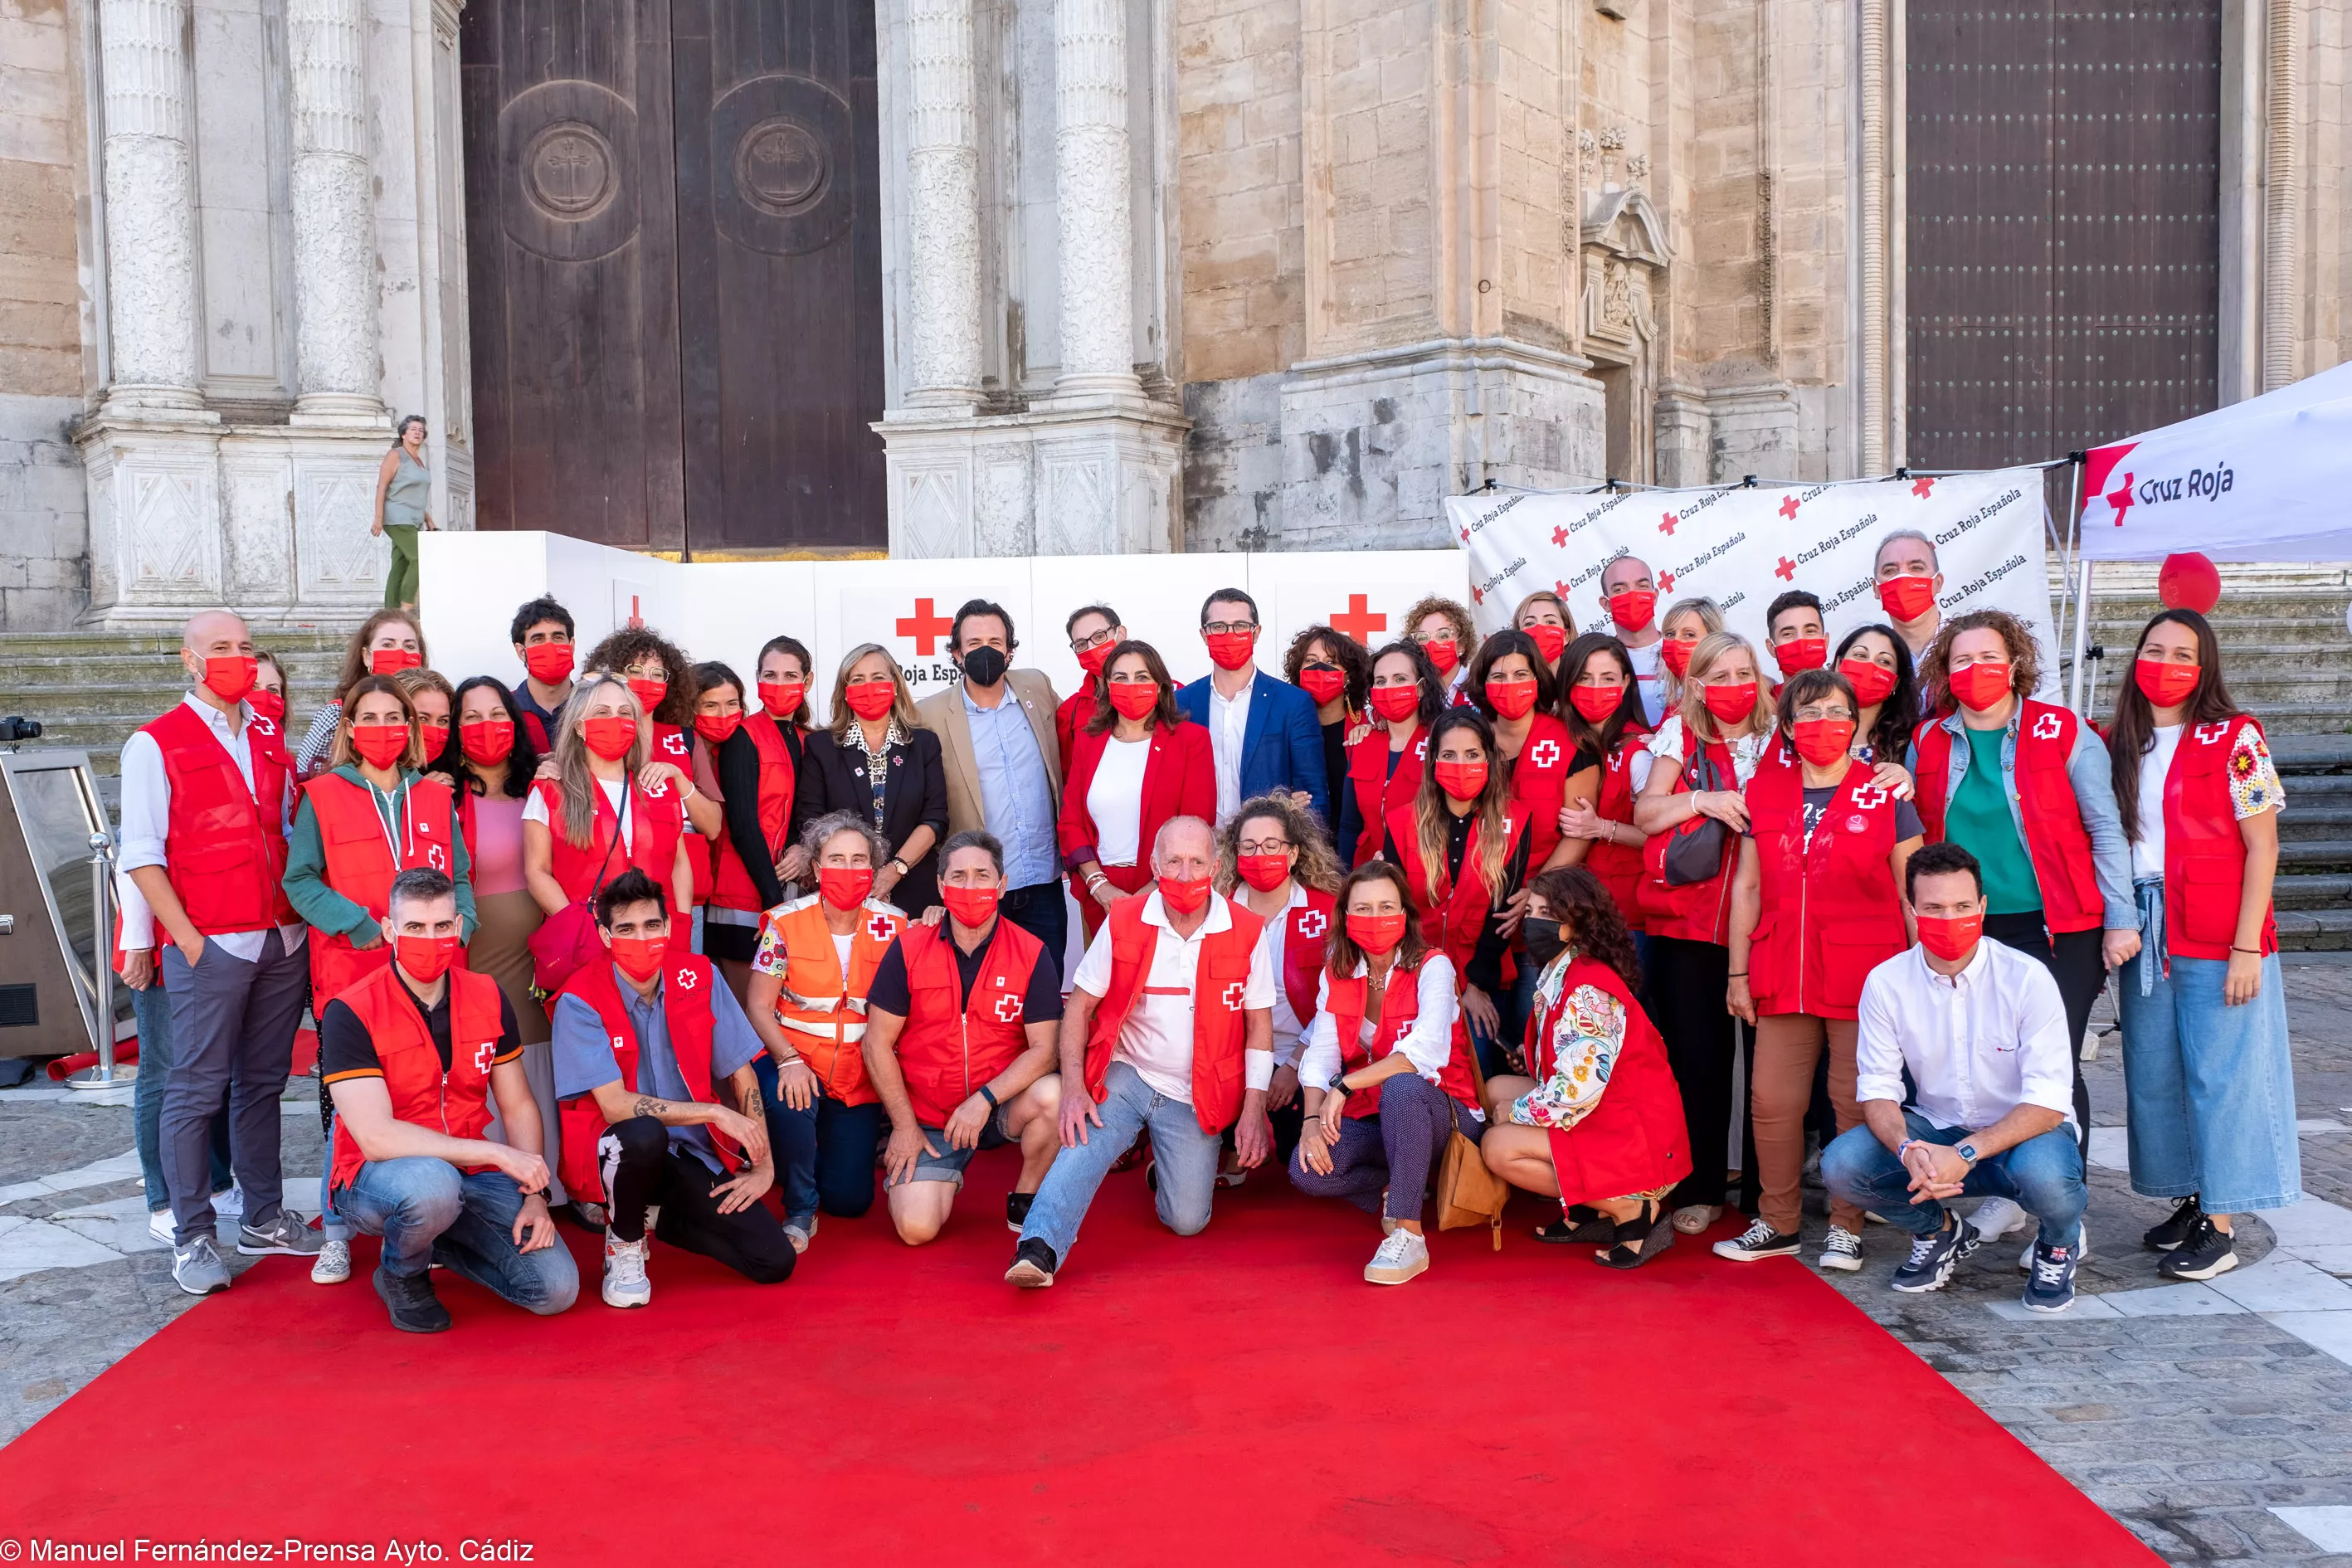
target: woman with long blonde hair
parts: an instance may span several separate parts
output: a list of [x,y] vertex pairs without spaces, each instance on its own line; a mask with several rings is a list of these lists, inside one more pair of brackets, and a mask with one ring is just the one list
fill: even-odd
[[582,676],[562,712],[554,747],[554,778],[536,781],[522,813],[525,885],[550,918],[593,899],[597,889],[634,864],[669,893],[674,911],[690,910],[693,881],[686,844],[682,793],[665,776],[649,785],[642,778],[647,742],[637,701],[622,678],[609,671],[593,671]]
[[828,729],[812,731],[806,738],[803,770],[797,782],[792,816],[798,826],[833,811],[853,811],[873,826],[893,850],[874,870],[872,895],[916,916],[939,902],[935,850],[947,833],[949,816],[942,752],[938,734],[919,727],[912,698],[895,656],[880,644],[867,643],[852,647],[837,666]]
[[1722,611],[1710,597],[1694,596],[1674,602],[1659,620],[1663,638],[1660,647],[1661,725],[1680,710],[1688,665],[1697,645],[1706,637],[1726,629]]

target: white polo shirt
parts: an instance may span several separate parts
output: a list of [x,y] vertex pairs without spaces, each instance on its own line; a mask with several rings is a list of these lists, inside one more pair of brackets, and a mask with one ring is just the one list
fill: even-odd
[[[1155,889],[1146,896],[1141,920],[1158,931],[1150,970],[1114,1046],[1113,1059],[1128,1063],[1159,1095],[1191,1104],[1194,1047],[1194,988],[1203,938],[1233,928],[1232,905],[1213,893],[1204,920],[1189,938],[1171,928],[1160,892]],[[1113,967],[1110,927],[1107,921],[1088,947],[1074,975],[1074,986],[1098,999],[1109,991]],[[1276,991],[1265,942],[1255,946],[1242,1003],[1244,1012],[1271,1009]],[[1262,1089],[1270,1084],[1275,1065],[1272,1051],[1253,1049],[1246,1053],[1246,1087]]]

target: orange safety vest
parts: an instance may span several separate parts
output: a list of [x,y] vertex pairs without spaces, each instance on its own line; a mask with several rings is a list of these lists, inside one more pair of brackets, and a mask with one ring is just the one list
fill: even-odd
[[878,1097],[868,1080],[862,1050],[871,981],[881,960],[908,923],[904,912],[877,900],[866,900],[859,923],[852,934],[848,972],[845,974],[820,895],[812,894],[781,906],[765,921],[786,966],[773,1016],[817,1078],[826,1096],[847,1106],[877,1103]]

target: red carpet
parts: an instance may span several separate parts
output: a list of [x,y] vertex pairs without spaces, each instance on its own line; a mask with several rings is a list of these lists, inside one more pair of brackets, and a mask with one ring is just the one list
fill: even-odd
[[827,1222],[793,1281],[764,1290],[656,1244],[651,1308],[623,1314],[597,1301],[588,1237],[565,1228],[583,1263],[581,1304],[542,1322],[439,1274],[457,1329],[428,1339],[392,1331],[367,1281],[373,1242],[347,1287],[318,1289],[294,1261],[267,1258],[230,1290],[187,1313],[5,1450],[0,1535],[245,1540],[433,1542],[454,1563],[465,1541],[519,1539],[552,1564],[870,1563],[884,1552],[907,1561],[1115,1564],[1344,1562],[1864,1565],[1962,1542],[1971,1563],[2088,1567],[2156,1562],[2134,1538],[1800,1264],[1727,1265],[1686,1241],[1653,1267],[1622,1277],[1524,1236],[1538,1207],[1517,1204],[1500,1255],[1469,1231],[1438,1237],[1431,1273],[1400,1289],[1360,1280],[1379,1233],[1368,1218],[1264,1179],[1221,1196],[1209,1231],[1183,1241],[1157,1227],[1139,1173],[1112,1177],[1055,1288],[1022,1293],[999,1282],[1012,1248],[1000,1202],[1013,1173],[1008,1152],[982,1157],[946,1237],[919,1252],[899,1247],[881,1216]]

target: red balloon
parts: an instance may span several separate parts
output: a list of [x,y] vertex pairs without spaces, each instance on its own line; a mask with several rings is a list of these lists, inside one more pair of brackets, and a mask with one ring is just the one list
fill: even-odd
[[2159,569],[2158,597],[2167,608],[2192,610],[2201,615],[2210,614],[2220,598],[2221,585],[2216,567],[2208,557],[2199,552],[2170,554]]

